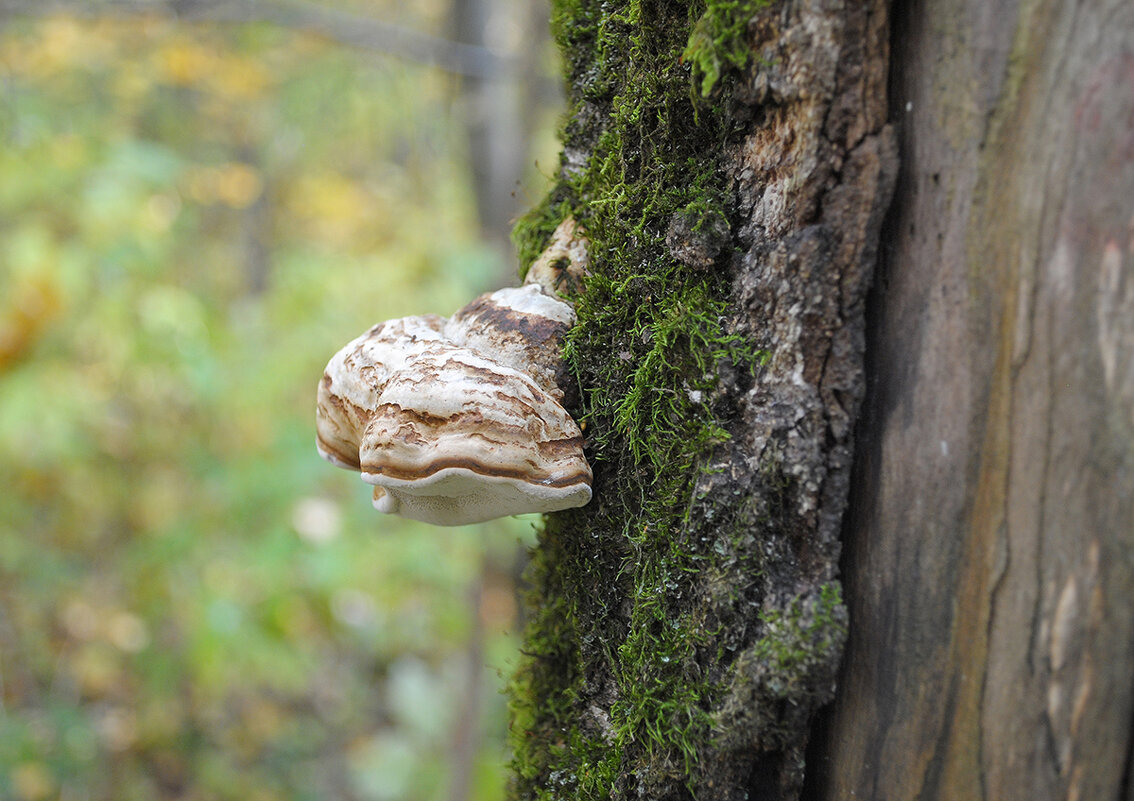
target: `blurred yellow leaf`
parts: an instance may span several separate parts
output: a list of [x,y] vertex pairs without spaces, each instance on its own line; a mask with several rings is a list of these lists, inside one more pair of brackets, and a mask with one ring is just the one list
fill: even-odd
[[51,274],[37,274],[21,276],[9,291],[6,306],[0,313],[0,371],[26,353],[48,326],[60,314],[63,305],[61,291]]
[[112,88],[115,95],[122,101],[134,101],[146,95],[153,85],[154,81],[153,70],[149,69],[144,65],[131,61],[124,61],[117,65],[117,70],[112,80]]
[[260,173],[250,165],[238,162],[231,162],[214,166],[195,166],[186,171],[185,179],[187,194],[195,202],[204,206],[220,202],[236,209],[246,208],[258,198],[264,186]]
[[301,220],[307,223],[313,234],[331,244],[345,245],[354,239],[362,229],[383,222],[374,195],[366,191],[356,182],[340,174],[331,172],[322,172],[303,176],[293,185],[287,199],[288,208]]
[[73,67],[93,68],[101,67],[116,56],[119,42],[116,33],[106,25],[79,21],[71,17],[60,15],[46,19],[37,29],[38,36],[26,38],[5,48],[3,63],[6,71],[39,79],[49,79]]
[[45,766],[38,762],[25,762],[16,766],[12,773],[11,779],[17,796],[24,801],[39,801],[48,797],[54,789],[54,783],[50,774]]
[[217,92],[232,99],[252,99],[261,96],[269,85],[269,73],[255,60],[242,56],[230,55],[221,60],[211,82]]
[[236,162],[231,162],[222,166],[219,170],[217,178],[217,198],[234,209],[244,208],[252,204],[260,194],[262,189],[262,180],[258,171],[249,165]]
[[121,672],[119,662],[113,651],[101,643],[91,643],[80,648],[70,665],[71,670],[79,686],[86,695],[97,697],[104,695],[118,684]]
[[48,20],[42,27],[39,44],[37,64],[41,73],[52,73],[69,65],[79,50],[82,31],[76,20],[66,17],[57,17]]
[[157,62],[163,76],[169,82],[175,85],[190,86],[205,79],[216,66],[216,55],[195,42],[184,39],[178,39],[167,44],[157,53]]

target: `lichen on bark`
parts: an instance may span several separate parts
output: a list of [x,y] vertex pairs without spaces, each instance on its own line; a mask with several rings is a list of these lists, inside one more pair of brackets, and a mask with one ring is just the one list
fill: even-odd
[[531,622],[512,689],[513,799],[696,799],[793,798],[802,786],[808,720],[830,697],[847,622],[837,581],[838,531],[846,495],[853,423],[862,391],[862,307],[895,162],[884,118],[885,4],[648,0],[557,0],[552,30],[565,56],[570,101],[559,179],[546,200],[516,226],[515,237],[522,258],[532,257],[561,218],[573,215],[589,237],[592,275],[574,299],[579,321],[565,343],[596,478],[590,506],[548,518],[531,562]]

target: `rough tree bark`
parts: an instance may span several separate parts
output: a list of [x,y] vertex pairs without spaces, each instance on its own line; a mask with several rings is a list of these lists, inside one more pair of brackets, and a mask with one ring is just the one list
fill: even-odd
[[[560,218],[573,214],[592,237],[592,279],[576,300],[581,323],[567,341],[597,478],[591,507],[549,519],[532,562],[534,616],[514,689],[515,798],[781,799],[786,798],[1134,798],[1130,764],[1134,645],[1134,147],[1134,7],[1126,0],[1012,2],[827,0],[711,0],[694,8],[661,0],[559,0],[553,26],[568,63],[570,105],[560,180],[547,202],[516,229],[528,259]],[[851,623],[836,694],[809,745],[808,724],[831,695],[847,619],[836,582],[840,526],[847,543],[841,559]],[[884,258],[865,327],[869,387],[864,418],[854,430],[863,383],[865,293],[875,266],[880,228]],[[883,229],[899,158],[901,178]]]
[[568,63],[571,115],[565,129],[562,173],[550,199],[517,228],[522,254],[536,253],[561,218],[574,215],[589,238],[592,276],[576,300],[580,323],[567,340],[595,471],[595,499],[588,508],[549,519],[533,561],[533,620],[514,692],[515,798],[783,799],[799,796],[810,717],[830,697],[847,625],[838,582],[839,533],[850,475],[853,425],[862,395],[863,309],[898,159],[886,120],[887,11],[884,2],[707,2],[563,0],[554,9],[554,29]]

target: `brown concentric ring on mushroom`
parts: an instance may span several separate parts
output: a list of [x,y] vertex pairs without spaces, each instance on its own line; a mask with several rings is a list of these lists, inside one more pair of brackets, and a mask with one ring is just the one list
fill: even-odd
[[437,524],[446,524],[456,516],[463,522],[475,522],[513,514],[549,511],[580,505],[590,499],[591,472],[582,453],[582,437],[576,425],[559,403],[526,374],[463,347],[447,344],[419,355],[412,370],[399,371],[385,387],[363,437],[359,456],[363,479],[385,492],[375,497],[377,509]]
[[495,360],[526,373],[543,389],[559,399],[564,397],[560,385],[567,382],[566,368],[560,353],[559,343],[575,319],[572,307],[558,298],[548,296],[539,285],[533,283],[517,288],[506,288],[480,297],[457,312],[445,326],[445,335],[452,341],[483,354],[491,354]]
[[480,296],[447,321],[435,316],[404,318],[377,325],[332,357],[319,388],[317,411],[317,443],[320,454],[338,466],[362,471],[362,479],[374,485],[375,509],[441,525],[456,525],[529,512],[547,512],[584,505],[590,500],[592,474],[584,455],[581,431],[562,405],[566,375],[560,351],[561,338],[574,321],[574,310],[553,293],[565,280],[579,281],[585,269],[585,245],[568,220],[556,232],[551,245],[529,272],[525,285]]

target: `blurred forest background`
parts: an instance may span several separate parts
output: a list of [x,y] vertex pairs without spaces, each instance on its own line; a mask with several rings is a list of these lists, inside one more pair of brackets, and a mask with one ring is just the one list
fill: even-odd
[[364,483],[316,457],[313,430],[315,386],[332,352],[380,319],[429,312],[449,314],[477,294],[516,280],[506,240],[510,217],[538,200],[556,163],[557,70],[539,5],[519,0],[377,0],[313,4],[282,0],[52,3],[0,3],[0,800],[37,801],[495,799],[503,796],[507,758],[505,681],[518,644],[515,576],[534,521],[510,520],[460,529],[438,529],[376,514]]

